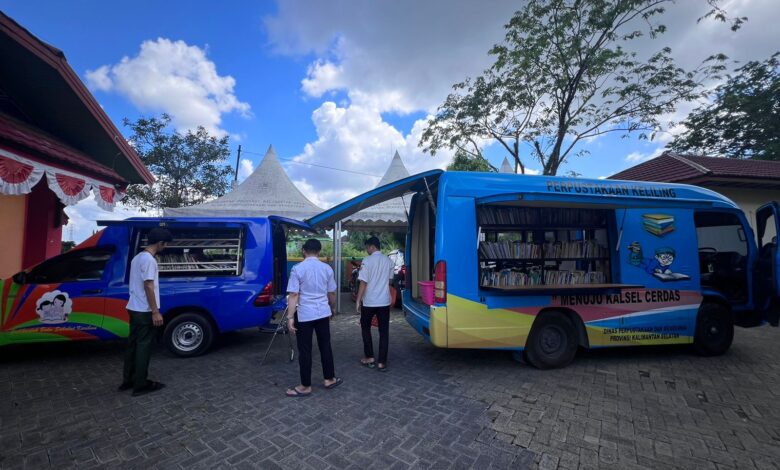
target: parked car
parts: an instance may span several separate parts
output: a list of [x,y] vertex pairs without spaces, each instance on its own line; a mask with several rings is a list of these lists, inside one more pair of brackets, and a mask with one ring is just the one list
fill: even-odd
[[771,201],[755,211],[755,235],[743,211],[727,198],[715,192],[695,186],[673,184],[431,170],[382,186],[326,211],[306,221],[313,227],[326,227],[364,208],[412,192],[406,247],[407,267],[403,306],[408,323],[436,347],[510,350],[540,368],[563,367],[573,360],[579,347],[592,348],[644,345],[690,344],[703,355],[718,355],[730,349],[735,326],[756,326],[766,322],[777,326],[780,307],[780,255],[776,242],[780,205]]
[[262,218],[140,218],[103,222],[105,228],[67,253],[52,258],[0,282],[0,344],[79,340],[107,340],[126,337],[128,333],[128,315],[126,309],[130,260],[146,245],[146,235],[151,228],[163,226],[172,232],[174,240],[158,257],[161,303],[164,320],[163,338],[170,352],[183,357],[199,355],[206,351],[219,333],[268,324],[274,311],[284,308],[284,291],[287,281],[286,256],[286,235],[289,230],[307,230],[301,222],[277,217]]

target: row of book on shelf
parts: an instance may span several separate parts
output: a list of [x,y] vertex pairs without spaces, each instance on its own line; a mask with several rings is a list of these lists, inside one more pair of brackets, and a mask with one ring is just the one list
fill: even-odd
[[216,270],[236,270],[237,260],[222,261],[212,260],[201,260],[190,254],[184,253],[182,254],[165,254],[159,255],[160,259],[160,271],[173,271]]
[[481,225],[520,225],[575,226],[603,226],[606,222],[606,217],[604,211],[594,210],[589,210],[553,208],[502,207],[493,206],[484,206],[479,211],[478,219]]
[[496,271],[492,270],[483,270],[480,283],[484,287],[519,287],[545,285],[571,285],[594,284],[602,284],[606,282],[605,272],[595,271],[541,270],[538,266],[526,271],[522,271],[509,268]]
[[561,241],[540,244],[518,241],[480,242],[479,253],[483,258],[498,259],[530,259],[553,258],[604,258],[608,256],[607,248],[594,240],[565,242]]

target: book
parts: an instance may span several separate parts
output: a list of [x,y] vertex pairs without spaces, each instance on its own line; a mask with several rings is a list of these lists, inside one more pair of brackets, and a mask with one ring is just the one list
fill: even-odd
[[666,223],[674,223],[674,217],[669,215],[661,214],[644,214],[642,218],[649,219],[659,224]]
[[653,273],[653,276],[663,281],[689,280],[690,276],[680,273]]
[[648,232],[659,237],[663,236],[675,230],[674,220],[673,216],[662,214],[644,214],[642,221],[644,229]]

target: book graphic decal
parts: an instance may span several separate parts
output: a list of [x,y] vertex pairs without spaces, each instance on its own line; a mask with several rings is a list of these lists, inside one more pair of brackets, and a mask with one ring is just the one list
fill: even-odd
[[660,280],[665,282],[672,281],[689,280],[690,276],[686,274],[673,272],[673,265],[677,254],[674,248],[667,246],[656,248],[653,252],[653,258],[645,258],[641,244],[637,241],[633,241],[627,248],[629,252],[629,263],[633,266],[644,270],[649,274]]
[[662,237],[675,230],[674,217],[670,215],[662,214],[644,214],[642,217],[642,222],[645,230],[650,233],[658,237]]

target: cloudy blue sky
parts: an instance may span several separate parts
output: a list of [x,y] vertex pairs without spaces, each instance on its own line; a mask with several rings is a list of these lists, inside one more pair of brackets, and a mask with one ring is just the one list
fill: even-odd
[[[426,118],[443,100],[453,84],[478,73],[491,63],[486,51],[503,37],[503,26],[522,1],[493,0],[489,3],[466,0],[322,1],[308,0],[201,2],[139,0],[132,2],[29,0],[0,0],[0,8],[38,37],[63,50],[72,68],[80,75],[111,118],[120,126],[122,119],[168,112],[181,130],[202,125],[214,132],[229,134],[232,148],[242,145],[241,179],[258,164],[268,145],[273,144],[291,178],[314,203],[326,208],[375,186],[397,149],[411,173],[448,164],[451,154],[426,155],[416,146]],[[736,61],[763,59],[779,48],[780,36],[776,23],[777,0],[725,0],[724,5],[731,14],[750,17],[748,23],[736,33],[716,22],[695,22],[708,9],[705,0],[680,0],[663,18],[670,31],[660,40],[637,44],[639,54],[647,54],[667,44],[682,65],[692,67],[713,52],[723,52]],[[585,144],[592,155],[569,162],[561,172],[575,171],[587,177],[604,177],[658,154],[673,131],[652,142],[606,136]],[[64,238],[81,240],[92,232],[95,218],[122,217],[133,212],[121,209],[112,215],[100,210],[91,200],[68,209],[73,221]],[[497,166],[504,155],[495,145],[488,153]],[[306,162],[373,175],[377,177],[309,166]],[[690,109],[688,105],[667,119],[678,120]],[[526,162],[531,171],[540,167],[532,161]]]

